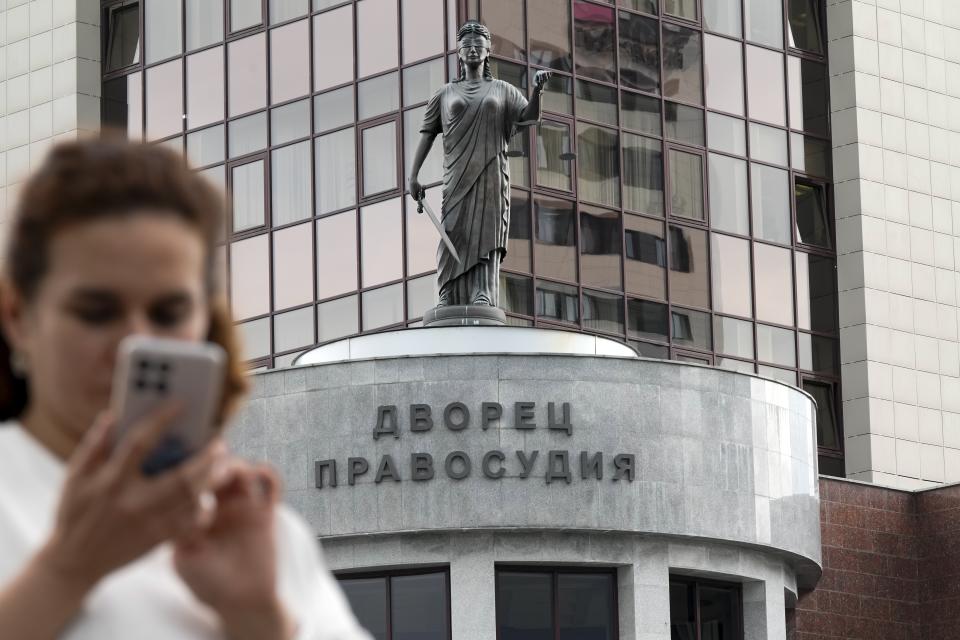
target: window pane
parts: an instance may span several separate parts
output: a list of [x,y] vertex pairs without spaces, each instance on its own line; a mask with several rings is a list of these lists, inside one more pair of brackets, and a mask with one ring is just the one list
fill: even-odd
[[363,193],[367,196],[398,188],[398,182],[396,160],[397,153],[396,144],[396,125],[393,121],[373,127],[367,128],[362,131],[363,154]]
[[625,229],[625,247],[626,263],[625,267],[626,289],[630,293],[662,299],[666,299],[665,278],[667,255],[662,222],[626,214],[624,219]]
[[421,318],[426,311],[436,306],[439,299],[439,293],[436,273],[407,281],[407,319],[412,320],[417,318]]
[[[439,234],[426,213],[417,213],[417,204],[411,199],[407,199],[407,205],[405,211],[406,220],[407,266],[407,275],[414,275],[437,270],[437,251],[440,241]],[[441,188],[431,188],[426,191],[426,200],[436,212],[441,210]],[[511,243],[509,251],[514,252],[514,247]]]
[[710,216],[711,226],[716,229],[744,235],[749,235],[749,207],[747,195],[747,170],[745,161],[711,153],[708,157]]
[[496,600],[498,635],[499,640],[535,640],[553,638],[553,605],[552,574],[523,573],[499,570],[496,576]]
[[[405,156],[404,175],[408,175],[420,138],[419,129],[423,121],[423,117],[427,106],[422,106],[404,112],[404,144]],[[420,169],[419,177],[421,184],[429,184],[441,181],[443,177],[443,149],[442,140],[438,138],[433,145]],[[436,205],[434,211],[441,211]]]
[[742,34],[741,21],[741,0],[703,0],[703,6],[704,22],[706,29],[739,38]]
[[628,328],[630,336],[667,342],[669,338],[668,314],[667,305],[645,300],[629,299],[628,304]]
[[758,320],[771,322],[784,325],[794,325],[793,285],[790,250],[754,243],[754,277],[756,289],[756,316]]
[[796,367],[796,350],[793,331],[785,329],[757,324],[757,355],[759,361],[772,363],[788,367]]
[[512,193],[510,207],[509,250],[502,264],[502,268],[516,270],[529,273],[531,269],[531,255],[532,251],[531,238],[530,198],[527,192],[514,189]]
[[697,7],[696,0],[663,0],[663,10],[665,14],[673,15],[691,20],[697,20]]
[[187,79],[187,129],[193,129],[214,122],[224,120],[224,74],[223,47],[217,47],[186,57]]
[[229,122],[229,152],[231,158],[240,156],[262,150],[267,147],[267,122],[266,113],[259,113]]
[[585,330],[619,334],[624,334],[624,301],[621,295],[603,293],[595,291],[583,290],[583,326]]
[[705,65],[706,103],[708,107],[739,115],[744,115],[744,92],[742,54],[742,45],[738,42],[706,34],[704,38],[705,56]]
[[535,219],[536,239],[535,258],[538,276],[576,281],[576,266],[575,219],[573,204],[567,201],[538,197],[535,201]]
[[632,10],[657,15],[657,4],[658,0],[618,0],[617,4],[622,7],[625,7]]
[[796,48],[823,54],[823,38],[820,0],[789,0],[788,4],[789,34],[789,45]]
[[447,618],[448,610],[446,576],[443,572],[423,575],[401,576],[391,578],[392,637],[397,640],[405,639],[444,640],[449,637]]
[[[313,66],[314,80],[314,91],[319,91],[351,81],[354,75],[353,5],[349,5],[318,15],[314,19],[313,48],[314,62]],[[331,64],[331,60],[337,60],[339,64]]]
[[273,225],[277,226],[312,217],[312,188],[310,158],[310,141],[304,141],[296,144],[272,151],[271,173],[272,205],[271,214]]
[[282,309],[300,305],[313,300],[312,237],[311,225],[307,223],[277,231],[273,234],[274,288],[274,309]]
[[560,640],[614,640],[615,589],[612,574],[561,574],[557,577],[557,609]]
[[623,151],[624,173],[623,183],[624,195],[624,207],[631,211],[662,216],[664,203],[663,188],[663,168],[662,145],[660,141],[630,134],[625,132],[623,136]]
[[534,315],[532,291],[532,279],[528,277],[501,272],[500,292],[501,290],[500,306],[506,312],[530,316]]
[[746,22],[746,39],[750,41],[771,46],[777,48],[783,48],[783,32],[782,3],[765,0],[745,0]]
[[443,58],[422,63],[403,70],[403,104],[407,106],[427,101],[444,83],[444,69]]
[[744,121],[717,113],[707,112],[707,121],[708,145],[712,149],[743,156],[747,153],[746,147]]
[[739,605],[740,599],[739,588],[720,588],[701,584],[698,591],[699,595],[701,638],[705,639],[727,640],[741,637],[739,619]]
[[143,132],[141,71],[107,81],[102,84],[101,117],[104,125],[114,127],[122,131],[126,131],[129,138],[135,140],[142,138]]
[[269,13],[271,23],[278,23],[308,14],[309,9],[309,0],[270,0],[269,5]]
[[794,57],[788,57],[790,112],[790,124],[791,128],[825,136],[829,134],[829,123],[828,78],[826,65]]
[[617,126],[617,93],[615,88],[583,81],[577,81],[577,88],[576,105],[578,117]]
[[750,155],[752,159],[787,166],[787,136],[784,130],[778,129],[755,123],[750,123],[749,127],[750,141]]
[[660,65],[657,20],[620,11],[619,23],[620,31],[619,51],[620,55],[620,85],[654,93],[660,91]]
[[[528,132],[523,132],[518,135],[512,137],[508,147],[507,154],[509,161],[511,180],[513,186],[524,187],[530,187],[530,138]],[[438,159],[438,175],[442,177],[442,154]],[[567,167],[571,164],[566,160]],[[538,130],[538,136],[540,131],[542,125]],[[428,154],[428,160],[432,157]],[[443,146],[438,144],[437,148]]]
[[537,129],[538,142],[537,163],[537,183],[541,186],[568,191],[572,190],[571,157],[570,125],[545,120]]
[[266,107],[266,54],[264,33],[259,34],[233,42],[228,45],[229,67],[229,115],[234,116]]
[[672,311],[672,341],[675,345],[695,347],[707,350],[711,350],[711,333],[710,314],[703,312],[681,309],[674,307]]
[[270,323],[269,318],[264,318],[254,321],[243,323],[237,325],[240,335],[245,359],[250,360],[265,357],[270,355]]
[[746,317],[752,317],[749,241],[719,234],[711,234],[711,249],[713,307],[715,311]]
[[269,294],[269,271],[267,235],[265,234],[236,242],[231,245],[230,266],[232,310],[234,319],[239,320],[268,313],[270,309]]
[[791,133],[791,167],[798,171],[815,176],[830,177],[832,170],[832,150],[830,141]]
[[146,95],[147,99],[146,120],[146,136],[148,140],[155,140],[183,131],[183,103],[182,62],[178,59],[146,70]]
[[279,145],[297,139],[306,137],[310,135],[310,103],[308,99],[271,109],[271,135],[273,145]]
[[666,97],[702,105],[701,45],[699,32],[687,28],[663,23],[663,92]]
[[574,0],[574,38],[577,64],[576,72],[581,75],[612,83],[616,81],[613,45],[615,39],[614,10],[581,0]]
[[108,72],[126,67],[139,61],[140,45],[140,7],[139,2],[133,2],[108,9],[106,18],[107,26],[107,34],[106,39],[107,45],[105,71]]
[[354,129],[350,128],[316,138],[315,178],[317,193],[318,214],[327,213],[356,204],[356,186]]
[[230,0],[230,31],[234,32],[257,25],[262,24],[263,20],[261,0]]
[[264,163],[261,159],[254,162],[234,167],[232,173],[233,231],[238,232],[265,224],[264,177]]
[[367,331],[403,322],[404,318],[403,311],[403,285],[399,283],[393,285],[365,292],[362,295],[362,330]]
[[274,344],[277,352],[282,352],[313,344],[314,324],[313,306],[310,306],[274,316]]
[[[716,349],[718,353],[750,359],[754,359],[754,347],[753,324],[747,321],[719,316],[714,316],[714,330]],[[751,365],[750,371],[754,370]]]
[[753,232],[755,237],[784,244],[791,244],[790,217],[789,176],[787,171],[752,163],[751,167],[752,185]]
[[836,340],[829,338],[807,334],[800,332],[799,337],[799,365],[801,369],[829,375],[839,375],[839,364],[837,356],[838,344]]
[[396,71],[362,82],[358,84],[358,108],[359,120],[363,120],[399,109],[399,75]]
[[663,359],[669,359],[669,348],[666,346],[656,345],[644,342],[632,341],[629,343],[637,352],[641,357]]
[[403,62],[408,63],[434,55],[442,53],[444,49],[444,37],[443,20],[444,14],[442,0],[406,0],[401,3],[403,32]]
[[795,185],[795,195],[798,241],[807,244],[828,248],[832,248],[831,226],[828,212],[824,185],[805,181],[797,179]]
[[195,166],[201,167],[225,161],[225,149],[225,126],[221,124],[216,126],[192,133],[187,136],[187,153],[191,163]]
[[836,420],[836,406],[835,395],[832,384],[807,380],[803,381],[803,389],[812,395],[816,401],[817,446],[838,449],[842,448],[839,436]]
[[619,158],[619,147],[616,131],[596,126],[578,123],[578,130],[579,194],[582,199],[618,207],[620,202],[619,193],[620,181]]
[[[322,343],[359,333],[358,302],[358,296],[353,295],[346,297],[320,304],[317,308],[317,320],[318,342]],[[371,622],[368,611],[358,619],[365,626]],[[378,628],[373,627],[373,632]]]
[[787,384],[792,386],[796,386],[797,378],[796,372],[791,370],[786,370],[772,366],[758,365],[757,370],[758,375]]
[[579,310],[578,291],[577,287],[538,280],[536,296],[536,312],[541,318],[560,322],[577,323],[579,319]]
[[704,131],[703,110],[692,107],[668,102],[665,105],[665,120],[666,136],[670,139],[698,146],[704,146]]
[[612,289],[621,289],[621,277],[622,233],[619,213],[585,206],[580,206],[581,284],[589,286],[594,286]]
[[529,57],[532,64],[564,71],[572,70],[570,39],[570,16],[568,3],[558,3],[554,0],[528,0],[527,5],[528,14],[537,18],[528,25],[529,47]]
[[222,0],[186,0],[186,24],[187,50],[193,50],[223,40],[223,26],[224,22],[223,13],[224,6]]
[[182,25],[181,3],[167,0],[145,0],[145,20],[144,18],[146,51],[145,62],[148,64],[162,60],[181,53]]
[[[748,101],[751,118],[781,126],[786,126],[784,92],[781,88],[784,82],[783,55],[759,47],[747,46],[747,57]],[[773,91],[771,87],[778,87]]]
[[481,21],[492,31],[492,54],[525,61],[526,57],[524,39],[524,10],[523,3],[512,0],[483,0],[481,6]]
[[349,86],[319,95],[314,98],[315,128],[315,133],[337,128],[354,122],[354,86]]
[[706,232],[678,226],[670,225],[670,294],[671,302],[705,308],[709,308],[708,264]]
[[515,87],[524,95],[528,95],[528,76],[526,67],[523,65],[496,59],[490,61],[491,72],[495,77],[509,83]]
[[271,103],[280,103],[310,93],[309,68],[309,28],[306,19],[272,30],[270,37],[271,91]]
[[624,127],[657,136],[661,135],[660,100],[655,98],[621,90],[621,115]]
[[324,299],[352,291],[357,289],[357,222],[355,210],[320,219],[316,222],[317,242],[317,281],[318,299]]
[[365,288],[401,278],[403,274],[402,251],[401,239],[402,235],[400,209],[400,198],[396,198],[365,207],[361,209],[361,244],[362,286]]
[[680,151],[676,149],[670,149],[671,215],[685,217],[697,220],[704,220],[703,201],[703,174],[702,159],[700,155]]
[[572,115],[572,105],[573,81],[571,78],[557,75],[552,77],[546,84],[542,100],[542,105],[544,110],[557,112]]
[[357,0],[358,38],[358,69],[359,77],[364,77],[398,66],[397,4],[395,0]]
[[837,284],[836,265],[832,259],[796,252],[796,261],[798,312],[798,326],[803,329],[824,332],[835,332],[837,328]]

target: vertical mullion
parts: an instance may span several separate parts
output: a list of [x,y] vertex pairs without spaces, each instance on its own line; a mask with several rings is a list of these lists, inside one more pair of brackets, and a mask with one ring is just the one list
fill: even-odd
[[384,605],[386,610],[386,640],[392,640],[393,636],[392,621],[392,578],[388,575],[385,579],[386,587],[385,592],[386,596]]
[[319,285],[318,262],[317,207],[316,160],[316,128],[314,103],[316,99],[314,95],[315,79],[314,56],[314,24],[315,20],[312,14],[312,0],[308,0],[307,14],[308,44],[308,54],[309,84],[307,97],[309,113],[309,142],[310,168],[309,179],[311,187],[311,206],[310,225],[312,257],[313,298],[312,302],[313,318],[312,325],[313,345],[319,344],[318,311]]
[[356,210],[357,282],[357,320],[358,334],[363,333],[363,297],[360,291],[363,287],[363,261],[362,232],[360,199],[361,195],[360,186],[362,175],[362,149],[360,144],[359,125],[358,86],[357,79],[359,71],[358,46],[358,21],[359,17],[357,3],[353,1],[351,8],[353,17],[352,22],[353,72],[352,84],[354,116],[353,123],[355,166],[355,176],[354,185]]

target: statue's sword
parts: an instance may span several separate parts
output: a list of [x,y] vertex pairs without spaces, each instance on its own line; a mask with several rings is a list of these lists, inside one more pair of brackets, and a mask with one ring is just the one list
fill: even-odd
[[446,232],[440,220],[424,197],[418,199],[418,213],[423,213],[424,209],[439,233],[441,239],[458,264],[462,262],[455,247]]

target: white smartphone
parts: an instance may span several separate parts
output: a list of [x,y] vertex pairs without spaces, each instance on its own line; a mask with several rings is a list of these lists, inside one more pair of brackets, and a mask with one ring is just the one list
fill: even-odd
[[221,346],[207,342],[195,342],[140,336],[129,336],[119,345],[112,389],[112,407],[117,420],[115,442],[119,442],[138,421],[172,399],[182,404],[182,411],[159,444],[147,457],[141,468],[146,475],[154,475],[179,464],[202,448],[214,437],[216,430],[213,420],[221,401],[226,355]]

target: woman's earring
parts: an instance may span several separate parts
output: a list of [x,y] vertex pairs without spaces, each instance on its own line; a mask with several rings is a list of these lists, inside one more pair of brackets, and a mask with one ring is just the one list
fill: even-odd
[[22,352],[15,351],[10,354],[10,364],[11,370],[18,378],[24,378],[27,373],[27,363],[26,358]]

